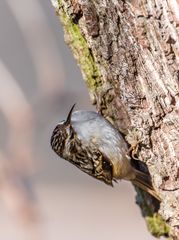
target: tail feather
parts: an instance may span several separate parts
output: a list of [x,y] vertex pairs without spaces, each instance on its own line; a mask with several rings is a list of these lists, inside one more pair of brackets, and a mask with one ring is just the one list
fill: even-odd
[[157,194],[153,187],[149,177],[148,175],[144,173],[137,170],[135,170],[136,176],[136,178],[131,181],[135,184],[133,185],[135,185],[139,187],[143,190],[147,192],[157,199],[157,200],[161,201],[161,199]]

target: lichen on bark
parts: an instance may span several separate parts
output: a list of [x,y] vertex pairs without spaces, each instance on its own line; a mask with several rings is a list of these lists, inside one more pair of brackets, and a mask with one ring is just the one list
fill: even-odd
[[89,47],[89,46],[78,25],[65,9],[65,4],[64,6],[63,1],[59,0],[57,5],[58,7],[56,12],[59,16],[64,26],[65,38],[66,42],[70,47],[71,48],[75,58],[80,66],[82,72],[85,80],[90,91],[91,95],[91,97],[98,87],[102,86],[102,77],[98,68],[97,64],[95,60],[92,52]]

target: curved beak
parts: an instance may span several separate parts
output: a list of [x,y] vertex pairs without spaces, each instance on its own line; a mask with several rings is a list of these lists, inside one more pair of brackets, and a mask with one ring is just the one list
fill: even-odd
[[67,118],[65,122],[66,125],[70,124],[71,120],[71,116],[74,108],[76,104],[76,102],[71,108],[69,113],[68,114]]

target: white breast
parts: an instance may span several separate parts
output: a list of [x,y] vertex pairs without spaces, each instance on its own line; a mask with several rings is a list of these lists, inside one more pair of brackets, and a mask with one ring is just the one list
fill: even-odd
[[88,145],[93,144],[98,147],[101,152],[105,154],[108,158],[117,158],[119,161],[122,157],[122,156],[126,155],[128,148],[126,143],[121,134],[103,117],[97,113],[92,111],[77,111],[72,114],[71,123],[72,121],[72,126],[77,133],[79,138],[81,139],[83,143]]

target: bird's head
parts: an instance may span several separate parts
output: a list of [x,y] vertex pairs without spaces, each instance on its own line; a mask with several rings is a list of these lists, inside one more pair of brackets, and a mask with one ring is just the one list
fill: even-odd
[[62,121],[58,123],[53,131],[51,138],[51,145],[53,150],[61,157],[63,157],[63,154],[66,143],[66,140],[69,135],[69,133],[71,125],[71,117],[73,110],[75,106],[75,104],[74,104],[71,109],[67,117],[67,119]]

